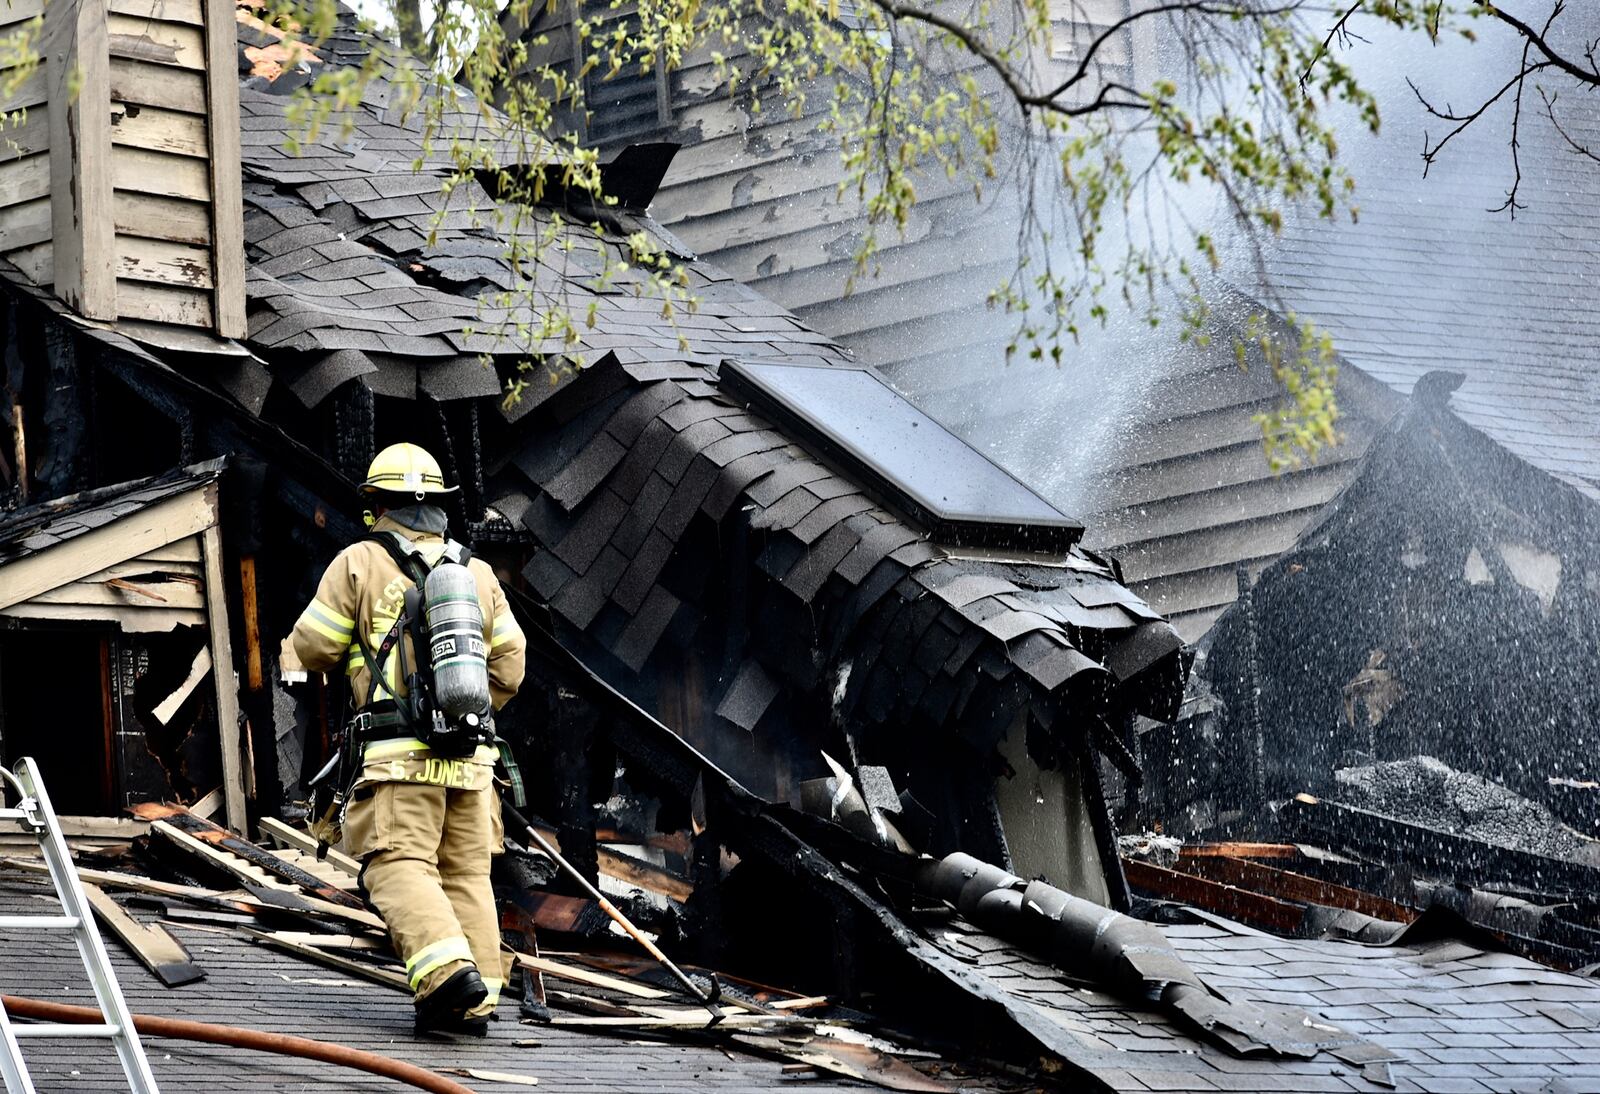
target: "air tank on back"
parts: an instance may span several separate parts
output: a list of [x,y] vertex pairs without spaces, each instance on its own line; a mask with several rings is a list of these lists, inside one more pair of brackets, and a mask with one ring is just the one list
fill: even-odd
[[443,561],[428,574],[424,590],[424,603],[431,641],[430,658],[433,669],[435,700],[439,710],[452,720],[471,714],[481,715],[490,707],[490,696],[484,636],[484,621],[475,579],[466,565]]

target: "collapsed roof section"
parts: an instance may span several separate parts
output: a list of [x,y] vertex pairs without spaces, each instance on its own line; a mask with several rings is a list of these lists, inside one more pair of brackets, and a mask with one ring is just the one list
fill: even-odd
[[[837,726],[871,757],[926,757],[944,767],[958,739],[982,758],[1023,715],[1046,734],[1029,738],[1037,755],[1118,726],[1129,711],[1165,719],[1175,711],[1187,665],[1181,642],[1164,622],[1119,582],[1112,564],[1079,548],[1047,560],[985,558],[949,551],[724,389],[717,369],[696,363],[628,365],[612,357],[592,367],[528,418],[521,446],[488,492],[501,513],[524,524],[541,550],[524,572],[532,587],[550,604],[565,636],[627,691],[681,672],[686,659],[705,677],[706,721],[737,740],[754,733],[756,751],[771,751],[775,740],[808,738],[813,756],[819,730]],[[1110,732],[1095,737],[1120,757]]]

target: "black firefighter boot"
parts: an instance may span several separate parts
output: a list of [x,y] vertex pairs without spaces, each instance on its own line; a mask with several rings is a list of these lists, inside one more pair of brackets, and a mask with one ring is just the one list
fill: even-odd
[[466,1017],[466,1012],[482,1004],[488,997],[488,990],[476,968],[468,966],[454,973],[432,992],[415,1002],[415,1027],[417,1032],[440,1032],[482,1037],[488,1033],[488,1016],[472,1018]]

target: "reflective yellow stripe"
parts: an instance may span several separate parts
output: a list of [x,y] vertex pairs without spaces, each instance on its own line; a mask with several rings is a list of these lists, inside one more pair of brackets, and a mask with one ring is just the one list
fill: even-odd
[[369,744],[365,750],[363,759],[367,762],[395,758],[417,751],[430,752],[429,746],[419,739],[412,738]]
[[406,966],[411,988],[414,992],[426,976],[437,969],[456,961],[472,962],[472,955],[469,944],[463,936],[453,936],[422,948],[407,961]]
[[497,1004],[504,982],[502,979],[483,977],[483,982],[488,989],[489,993],[485,1003],[491,1005]]
[[325,637],[337,643],[347,643],[351,635],[351,629],[338,630],[324,622],[308,608],[301,616],[299,622]]
[[510,640],[523,637],[523,633],[513,617],[507,615],[496,618],[489,645],[489,649],[493,649]]
[[341,628],[348,632],[353,630],[355,626],[355,621],[334,610],[315,597],[306,611],[318,614],[328,624],[337,628]]

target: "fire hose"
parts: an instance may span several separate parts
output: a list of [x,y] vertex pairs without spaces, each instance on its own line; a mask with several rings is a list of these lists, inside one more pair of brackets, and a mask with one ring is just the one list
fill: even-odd
[[[293,1036],[187,1020],[135,1014],[132,1021],[136,1030],[144,1035],[210,1043],[322,1061],[397,1080],[434,1094],[475,1094],[470,1088],[421,1067],[342,1045]],[[7,995],[0,997],[0,1003],[10,1016],[62,1023],[103,1023],[106,1018],[95,1009]]]

